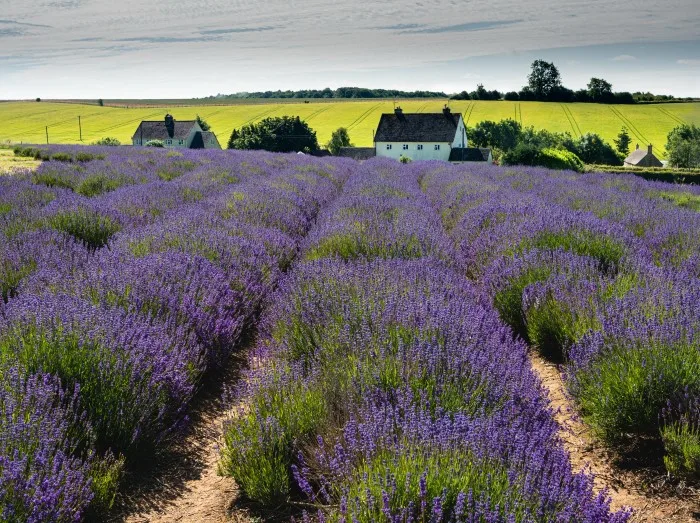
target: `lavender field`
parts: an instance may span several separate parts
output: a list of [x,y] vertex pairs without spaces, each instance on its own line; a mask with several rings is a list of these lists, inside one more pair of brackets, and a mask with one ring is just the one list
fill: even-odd
[[207,381],[237,353],[248,349],[246,369],[225,395],[231,410],[221,436],[219,472],[235,479],[246,499],[287,519],[344,522],[628,522],[631,510],[611,508],[608,492],[595,489],[592,475],[573,467],[552,407],[530,361],[533,352],[560,364],[567,391],[583,419],[610,448],[628,448],[639,442],[658,446],[657,465],[678,480],[698,484],[700,470],[700,188],[649,182],[630,176],[419,162],[406,165],[378,159],[359,164],[351,160],[235,151],[168,151],[65,146],[48,148],[38,169],[0,178],[0,520],[10,522],[75,522],[108,513],[125,475],[138,463],[168,448],[183,433],[193,401]]

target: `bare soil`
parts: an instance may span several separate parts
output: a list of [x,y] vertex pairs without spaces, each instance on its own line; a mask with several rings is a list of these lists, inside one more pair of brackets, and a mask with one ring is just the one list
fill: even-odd
[[564,446],[570,454],[574,470],[589,471],[595,475],[595,488],[597,492],[607,489],[612,508],[616,510],[631,506],[634,512],[631,521],[635,523],[683,523],[700,521],[700,491],[678,482],[674,482],[664,474],[663,468],[657,464],[651,466],[644,453],[650,450],[637,449],[636,456],[621,455],[619,451],[608,447],[598,440],[587,425],[578,416],[573,402],[567,394],[559,368],[532,351],[531,360],[533,369],[540,379],[556,412],[555,416],[561,427],[560,433]]
[[113,515],[107,521],[117,523],[164,523],[168,522],[197,523],[247,522],[254,521],[248,510],[236,505],[240,500],[240,492],[233,478],[219,476],[217,472],[219,456],[218,452],[223,423],[227,417],[227,406],[222,399],[223,388],[236,382],[240,373],[241,359],[235,359],[219,375],[209,379],[211,384],[201,392],[193,406],[190,423],[182,439],[172,446],[168,452],[146,467],[149,472],[142,474],[134,471],[126,480],[126,492],[119,495]]

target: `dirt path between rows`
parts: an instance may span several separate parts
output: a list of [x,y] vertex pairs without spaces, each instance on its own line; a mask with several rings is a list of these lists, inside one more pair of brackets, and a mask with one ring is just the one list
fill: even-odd
[[166,523],[170,522],[189,523],[240,523],[253,521],[250,514],[244,509],[235,506],[240,494],[234,479],[227,477],[221,477],[217,474],[218,452],[223,423],[227,416],[227,407],[222,400],[223,386],[234,384],[240,375],[241,359],[230,362],[229,368],[210,380],[213,384],[200,395],[193,406],[190,424],[182,440],[155,463],[143,477],[129,477],[125,479],[128,485],[127,492],[117,498],[116,515],[108,521],[116,523]]
[[565,447],[571,455],[571,462],[574,470],[588,470],[594,474],[596,492],[606,488],[612,501],[612,508],[617,510],[629,506],[635,511],[631,521],[635,523],[683,523],[700,521],[700,493],[688,488],[682,489],[676,488],[673,495],[653,492],[655,490],[660,491],[659,482],[663,483],[663,478],[636,471],[624,470],[615,465],[618,456],[593,436],[590,429],[578,417],[572,401],[566,394],[560,371],[557,366],[548,362],[533,351],[530,355],[533,369],[548,392],[549,398],[556,412],[555,417],[561,426],[561,437]]

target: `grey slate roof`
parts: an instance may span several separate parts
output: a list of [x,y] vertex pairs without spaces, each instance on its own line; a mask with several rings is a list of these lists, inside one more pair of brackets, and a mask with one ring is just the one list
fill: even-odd
[[376,156],[376,151],[374,147],[341,147],[337,155],[337,156],[341,157],[352,158],[356,160],[366,160],[372,158]]
[[624,161],[624,163],[632,165],[647,166],[662,166],[662,164],[654,154],[649,152],[647,149],[639,148],[632,152]]
[[196,121],[182,121],[174,120],[173,133],[170,133],[164,121],[142,121],[132,138],[139,138],[143,137],[143,141],[156,140],[165,140],[170,139],[181,140],[185,140],[188,136],[192,128],[196,123]]
[[382,115],[374,138],[375,142],[453,142],[455,137],[461,114],[427,113],[406,113],[400,114],[390,113]]
[[488,161],[491,150],[487,148],[452,148],[449,159],[449,161],[455,161],[484,162]]

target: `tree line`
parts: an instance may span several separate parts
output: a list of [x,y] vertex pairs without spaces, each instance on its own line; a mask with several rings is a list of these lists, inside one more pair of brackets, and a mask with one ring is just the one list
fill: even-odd
[[511,91],[504,93],[497,90],[487,90],[482,83],[478,85],[476,90],[471,92],[463,91],[450,97],[456,100],[493,100],[526,101],[596,103],[617,104],[632,104],[642,102],[666,102],[676,100],[692,100],[692,98],[677,99],[669,95],[655,95],[651,93],[634,92],[613,92],[612,84],[604,79],[592,77],[585,89],[573,90],[563,86],[560,72],[553,63],[542,60],[535,60],[531,66],[531,71],[527,78],[527,84],[519,91]]
[[286,90],[250,92],[242,92],[230,94],[223,94],[207,97],[211,99],[326,99],[350,99],[395,98],[448,98],[447,94],[443,92],[425,91],[418,90],[414,91],[410,91],[379,89],[375,89],[356,87],[341,87],[333,90],[329,88],[318,90]]

